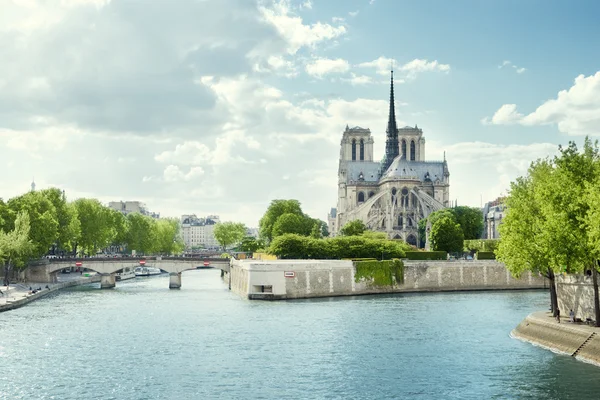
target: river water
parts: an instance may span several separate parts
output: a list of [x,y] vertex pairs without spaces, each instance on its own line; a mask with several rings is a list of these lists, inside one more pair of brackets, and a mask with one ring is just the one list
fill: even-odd
[[494,398],[569,399],[600,398],[600,368],[509,338],[509,333],[528,313],[548,307],[548,294],[534,291],[414,294],[273,302],[247,301],[228,291],[217,270],[198,270],[183,273],[182,290],[168,290],[168,275],[120,282],[115,290],[99,290],[97,284],[60,292],[19,309],[0,314],[0,399],[377,399],[490,399]]

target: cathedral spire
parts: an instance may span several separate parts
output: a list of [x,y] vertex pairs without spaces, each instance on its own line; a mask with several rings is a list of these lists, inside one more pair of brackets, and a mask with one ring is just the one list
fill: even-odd
[[394,93],[393,70],[391,70],[390,99],[388,122],[386,132],[386,150],[384,159],[381,168],[381,173],[384,173],[392,162],[399,154],[399,150],[398,129],[396,124],[395,107]]

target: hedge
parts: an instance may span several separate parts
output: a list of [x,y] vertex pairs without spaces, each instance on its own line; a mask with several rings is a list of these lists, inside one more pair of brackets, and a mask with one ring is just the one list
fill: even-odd
[[401,258],[405,257],[405,251],[412,248],[406,243],[384,239],[378,239],[362,236],[340,236],[332,238],[317,239],[293,234],[285,234],[274,238],[269,248],[269,253],[277,256],[281,259],[377,259],[385,258],[386,259]]
[[479,251],[476,255],[476,259],[481,260],[495,260],[496,258],[495,253],[493,252],[488,252]]
[[397,259],[392,260],[376,261],[361,261],[355,262],[355,281],[359,282],[363,279],[376,286],[394,286],[394,284],[402,284],[404,281],[404,265],[401,260]]
[[476,251],[491,252],[495,251],[498,247],[499,243],[499,239],[475,239],[471,240],[464,240],[464,251]]
[[412,260],[447,260],[447,253],[444,251],[408,251],[405,253],[407,259]]

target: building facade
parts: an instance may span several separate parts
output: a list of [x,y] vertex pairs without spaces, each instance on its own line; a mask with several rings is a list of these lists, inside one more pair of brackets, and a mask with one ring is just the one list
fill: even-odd
[[214,235],[214,226],[221,221],[217,215],[210,215],[204,218],[199,218],[194,214],[191,215],[182,215],[180,222],[180,231],[185,247],[186,251],[202,249],[208,249],[210,250],[219,248],[219,244]]
[[504,197],[500,197],[495,200],[487,203],[486,203],[482,211],[484,218],[484,226],[483,239],[497,239],[500,237],[499,232],[499,227],[502,221],[506,214],[506,207],[504,203],[505,199]]
[[139,213],[143,215],[149,216],[153,218],[160,218],[160,214],[148,211],[147,206],[143,202],[135,201],[120,201],[116,202],[109,202],[109,208],[120,212],[126,215],[132,213]]
[[392,71],[385,155],[381,162],[374,161],[373,154],[374,141],[370,129],[358,127],[351,128],[347,126],[342,136],[338,172],[338,199],[337,208],[332,209],[328,216],[328,223],[331,234],[336,235],[347,222],[358,219],[363,221],[370,230],[384,232],[392,239],[400,239],[419,247],[418,222],[432,212],[449,206],[449,169],[444,155],[444,161],[425,161],[425,140],[422,130],[416,126],[397,129],[395,113],[393,75]]

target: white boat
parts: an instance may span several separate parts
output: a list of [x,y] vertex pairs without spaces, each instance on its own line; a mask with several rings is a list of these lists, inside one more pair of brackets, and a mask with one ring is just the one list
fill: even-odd
[[151,267],[145,267],[147,266],[141,267],[142,266],[135,268],[134,273],[136,277],[141,276],[146,276],[157,275],[161,274],[161,270],[157,268]]
[[121,281],[131,279],[136,277],[136,275],[133,269],[134,268],[126,267],[121,271],[122,272],[116,273],[115,277],[117,281]]

